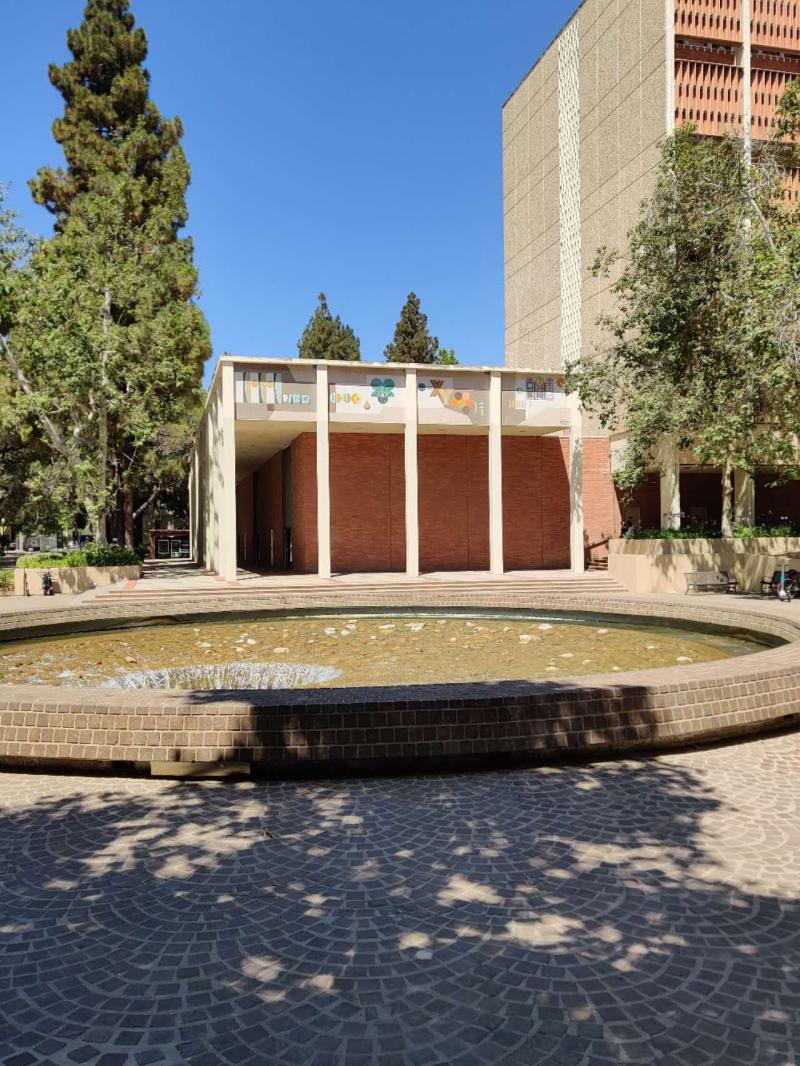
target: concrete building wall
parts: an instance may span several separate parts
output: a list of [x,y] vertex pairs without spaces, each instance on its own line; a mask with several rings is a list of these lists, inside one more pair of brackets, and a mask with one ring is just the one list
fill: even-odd
[[235,535],[236,511],[235,462],[235,419],[233,397],[233,367],[228,367],[215,378],[198,433],[196,446],[198,471],[196,499],[197,521],[197,561],[205,567],[231,579],[236,575]]
[[503,109],[503,200],[505,256],[505,307],[506,365],[531,367],[543,370],[557,370],[561,368],[560,346],[559,113],[558,45],[556,41],[541,57]]
[[595,318],[610,305],[609,281],[591,278],[591,266],[601,245],[622,249],[642,199],[649,193],[659,145],[668,129],[667,22],[665,0],[586,0],[505,104],[503,116],[506,365],[559,371],[566,355],[593,350],[599,338]]
[[604,339],[596,323],[598,315],[612,308],[611,279],[593,279],[590,269],[601,246],[625,250],[628,232],[638,216],[639,208],[652,189],[661,143],[668,132],[668,86],[665,0],[586,0],[579,13],[580,80],[581,298],[581,351],[592,352]]

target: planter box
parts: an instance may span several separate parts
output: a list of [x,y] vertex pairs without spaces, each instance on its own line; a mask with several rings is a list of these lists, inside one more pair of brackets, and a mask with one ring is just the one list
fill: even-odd
[[95,567],[78,567],[16,568],[14,572],[15,578],[15,595],[43,595],[42,582],[43,576],[49,569],[53,582],[53,593],[80,593],[91,589],[116,583],[121,581],[138,579],[141,575],[140,565],[129,566]]
[[686,592],[686,574],[693,571],[727,571],[743,591],[759,591],[762,578],[771,577],[781,558],[796,559],[794,566],[800,570],[800,537],[784,538],[709,538],[637,540],[624,538],[609,541],[608,574],[633,593]]

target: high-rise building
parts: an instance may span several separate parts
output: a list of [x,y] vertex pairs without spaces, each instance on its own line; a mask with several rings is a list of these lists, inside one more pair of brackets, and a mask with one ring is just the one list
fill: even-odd
[[[505,268],[505,361],[509,367],[524,366],[556,372],[569,360],[594,349],[600,338],[596,319],[612,302],[609,280],[593,278],[590,268],[600,247],[626,248],[626,235],[652,185],[661,142],[678,124],[692,122],[702,135],[717,136],[734,130],[756,141],[770,137],[776,107],[789,80],[800,75],[800,4],[794,0],[585,0],[503,106],[503,141]],[[713,523],[713,493],[690,473],[718,479],[718,474],[693,470],[687,462],[683,505]],[[650,495],[642,490],[639,519],[649,525],[663,517],[664,496],[653,479]],[[761,508],[786,510],[787,502],[770,495],[764,479]],[[787,194],[796,199],[800,190],[800,174],[787,174]],[[587,419],[585,431],[588,437],[602,435]],[[742,499],[752,497],[752,486],[744,486]]]

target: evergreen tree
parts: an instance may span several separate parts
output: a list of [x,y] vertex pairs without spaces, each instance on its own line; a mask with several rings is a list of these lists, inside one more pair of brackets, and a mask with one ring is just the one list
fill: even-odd
[[428,331],[427,316],[421,310],[419,298],[412,291],[408,296],[401,312],[400,318],[395,328],[392,342],[386,346],[384,354],[387,361],[396,362],[430,364],[436,363],[439,344],[438,338],[431,336]]
[[198,288],[191,240],[177,236],[187,221],[185,197],[190,171],[179,143],[183,130],[179,119],[165,120],[148,96],[149,77],[142,65],[148,51],[145,35],[135,24],[127,0],[88,0],[80,28],[67,33],[72,61],[50,68],[50,80],[65,98],[64,116],[53,124],[53,135],[64,151],[66,168],[43,168],[30,184],[34,197],[55,215],[56,235],[35,250],[19,315],[9,340],[13,352],[19,411],[35,418],[48,411],[46,436],[56,459],[73,472],[78,500],[94,520],[98,541],[105,539],[108,512],[119,506],[127,543],[133,542],[133,521],[159,491],[159,439],[166,425],[184,425],[184,453],[190,444],[185,417],[200,393],[203,364],[211,353],[207,323],[193,300]]
[[311,317],[298,343],[299,358],[310,359],[356,361],[360,360],[360,342],[350,326],[343,323],[338,315],[334,318],[328,306],[325,294],[321,292],[318,297],[318,305]]

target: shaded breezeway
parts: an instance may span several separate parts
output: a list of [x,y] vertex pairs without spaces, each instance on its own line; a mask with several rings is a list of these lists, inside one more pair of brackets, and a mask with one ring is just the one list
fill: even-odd
[[800,873],[800,733],[640,760],[461,775],[283,783],[185,783],[8,773],[0,777],[0,1060],[4,1066],[175,1063],[325,1064],[620,1063],[795,1063],[800,1045],[800,907],[796,899]]

